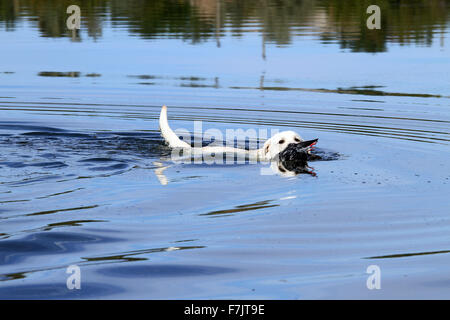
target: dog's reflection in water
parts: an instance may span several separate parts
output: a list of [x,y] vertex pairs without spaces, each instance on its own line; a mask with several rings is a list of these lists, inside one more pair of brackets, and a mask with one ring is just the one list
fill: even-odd
[[312,176],[316,176],[316,173],[314,172],[314,168],[310,167],[302,162],[298,161],[272,161],[270,167],[272,172],[281,176],[286,177],[291,177],[296,176],[300,174],[308,174]]

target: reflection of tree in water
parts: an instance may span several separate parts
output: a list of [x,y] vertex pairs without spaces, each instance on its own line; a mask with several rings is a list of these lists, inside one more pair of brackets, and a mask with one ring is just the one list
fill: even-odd
[[[103,24],[110,19],[113,26],[126,28],[132,33],[145,38],[172,37],[187,40],[194,43],[214,38],[220,46],[220,37],[224,36],[224,27],[233,37],[239,37],[249,32],[256,32],[263,35],[264,41],[284,45],[290,44],[294,36],[305,34],[319,36],[322,42],[338,41],[343,48],[349,48],[353,51],[378,52],[386,50],[386,42],[408,43],[430,45],[436,33],[443,32],[449,16],[450,0],[276,0],[101,0],[12,0],[0,2],[0,25],[7,30],[14,30],[17,19],[24,17],[36,23],[42,36],[49,37],[71,36],[71,32],[66,28],[66,8],[73,3],[82,8],[82,28],[87,30],[89,36],[95,38],[101,37]],[[369,30],[366,26],[367,15],[366,8],[373,3],[381,7],[382,25],[381,30]]]
[[[431,45],[435,32],[443,32],[449,17],[450,1],[430,0],[386,0],[382,1],[364,0],[321,0],[317,2],[325,9],[328,23],[331,27],[329,31],[339,38],[342,48],[349,48],[353,51],[359,51],[372,52],[385,51],[385,45],[387,41],[403,44],[416,44]],[[372,4],[377,4],[381,10],[381,30],[369,30],[366,26],[366,20],[368,16],[365,9]],[[322,39],[327,41],[327,34],[323,33]]]
[[158,0],[154,1],[134,0],[125,1],[117,0],[111,0],[111,13],[114,25],[125,24],[132,33],[138,34],[145,38],[154,38],[164,36],[180,38],[197,42],[214,36],[215,26],[214,21],[210,19],[212,16],[202,16],[196,8],[187,1],[178,1]]
[[82,9],[82,16],[83,28],[86,28],[90,37],[97,38],[101,36],[101,28],[103,20],[102,16],[107,12],[107,0],[14,0],[9,0],[5,1],[0,1],[0,22],[5,21],[7,30],[14,30],[15,26],[15,21],[20,17],[26,17],[27,20],[34,22],[38,26],[41,36],[46,37],[55,37],[72,36],[72,32],[66,28],[66,21],[69,16],[66,12],[67,7],[73,4],[80,6]]

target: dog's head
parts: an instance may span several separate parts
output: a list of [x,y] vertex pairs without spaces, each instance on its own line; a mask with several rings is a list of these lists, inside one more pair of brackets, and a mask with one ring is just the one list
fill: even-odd
[[298,160],[305,158],[306,160],[306,153],[304,158],[302,153],[310,151],[308,150],[317,143],[318,139],[306,141],[301,138],[296,132],[292,131],[284,131],[274,135],[264,143],[263,150],[264,157],[269,160],[280,160],[282,161],[286,159],[291,160],[296,160],[299,156]]

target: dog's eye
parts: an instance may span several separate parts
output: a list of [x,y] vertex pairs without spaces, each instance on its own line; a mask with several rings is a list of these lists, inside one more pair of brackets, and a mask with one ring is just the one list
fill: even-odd
[[279,141],[279,144],[282,144],[286,141],[282,139],[282,140]]
[[286,170],[279,166],[278,168],[280,172],[285,173],[286,171]]
[[299,140],[297,137],[293,139],[297,142],[300,142],[300,138]]

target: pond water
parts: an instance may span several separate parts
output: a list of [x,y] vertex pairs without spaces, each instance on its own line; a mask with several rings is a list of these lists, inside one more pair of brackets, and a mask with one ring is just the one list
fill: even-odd
[[[1,299],[336,299],[449,298],[450,228],[450,34],[450,1],[391,1],[273,0],[251,1],[228,0],[156,1],[37,1],[1,1],[0,12],[0,294]],[[170,151],[158,132],[158,116],[162,105],[168,105],[170,126],[194,132],[200,120],[202,132],[234,130],[295,130],[305,139],[319,138],[316,152],[328,161],[310,161],[315,174],[284,175],[271,170],[267,163],[225,164],[185,164],[170,161]],[[67,7],[75,3],[81,8],[81,30],[67,30]],[[373,3],[381,8],[381,30],[368,30],[366,8]],[[381,290],[367,289],[367,267],[375,265],[381,268]],[[66,284],[70,264],[81,268],[81,289],[69,290]]]

